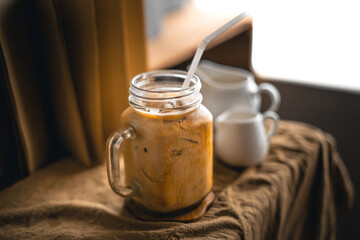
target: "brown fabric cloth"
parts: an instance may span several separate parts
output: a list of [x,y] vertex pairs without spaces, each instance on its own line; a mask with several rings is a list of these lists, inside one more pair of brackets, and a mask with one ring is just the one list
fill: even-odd
[[188,239],[192,238],[225,239],[336,239],[336,215],[350,206],[353,198],[353,188],[345,167],[337,152],[334,139],[329,135],[308,125],[292,122],[281,121],[276,134],[271,141],[270,151],[264,162],[257,166],[241,169],[231,169],[216,161],[214,167],[214,185],[213,189],[216,194],[216,200],[203,218],[198,221],[189,223],[169,222],[147,222],[136,219],[124,207],[124,200],[113,193],[108,185],[105,166],[101,165],[89,169],[70,159],[62,160],[1,192],[0,203],[0,239],[165,239]]

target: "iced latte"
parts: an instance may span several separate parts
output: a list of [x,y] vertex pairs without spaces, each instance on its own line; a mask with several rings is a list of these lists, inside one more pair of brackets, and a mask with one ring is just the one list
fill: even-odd
[[[186,72],[174,70],[165,70],[140,74],[132,79],[129,100],[130,107],[123,112],[121,120],[121,129],[115,132],[108,140],[108,173],[110,185],[115,192],[121,196],[130,198],[140,207],[151,212],[170,214],[191,209],[202,201],[211,190],[213,179],[213,119],[211,113],[201,103],[202,97],[200,93],[201,84],[198,78],[194,76],[189,88],[180,88],[186,76]],[[125,172],[126,186],[122,186],[119,181],[120,177],[118,154],[119,149],[125,163]]]
[[137,138],[131,140],[124,143],[123,152],[123,156],[125,161],[126,175],[126,182],[128,185],[137,184],[144,198],[142,196],[134,197],[134,200],[153,211],[160,212],[169,212],[185,208],[197,203],[209,192],[212,186],[213,173],[212,164],[212,116],[206,108],[201,105],[195,110],[185,114],[169,116],[158,116],[139,112],[129,107],[123,114],[122,118],[124,127],[131,125],[136,129]]

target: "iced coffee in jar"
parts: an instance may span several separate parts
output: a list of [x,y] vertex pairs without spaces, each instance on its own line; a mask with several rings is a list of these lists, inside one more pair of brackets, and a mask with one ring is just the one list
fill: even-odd
[[[150,212],[165,214],[171,214],[185,210],[190,210],[198,205],[207,195],[211,191],[213,179],[213,121],[211,113],[201,104],[202,96],[200,92],[201,84],[198,76],[193,76],[189,87],[181,88],[183,82],[186,77],[186,72],[178,70],[161,70],[136,75],[131,82],[129,100],[130,107],[125,110],[122,115],[122,128],[109,137],[107,145],[108,161],[108,175],[110,184],[114,192],[124,197],[130,198],[136,203],[138,207]],[[120,180],[119,160],[121,155],[124,159],[126,186],[122,186]]]

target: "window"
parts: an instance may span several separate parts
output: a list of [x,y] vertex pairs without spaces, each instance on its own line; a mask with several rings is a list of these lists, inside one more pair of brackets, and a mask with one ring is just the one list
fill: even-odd
[[308,0],[300,1],[265,1],[253,8],[254,21],[252,63],[254,69],[257,73],[266,77],[289,81],[345,90],[360,93],[360,75],[357,71],[360,67],[360,35],[358,5],[350,1],[315,1]]
[[[198,44],[205,36],[230,19],[246,9],[253,17],[253,37],[252,64],[255,72],[261,76],[274,79],[346,90],[360,93],[360,75],[358,71],[360,63],[360,29],[358,25],[360,18],[356,1],[347,0],[341,1],[308,0],[298,1],[292,1],[276,0],[272,1],[260,0],[256,1],[246,0],[193,0],[185,2],[185,8],[170,16],[166,24],[178,21],[178,27],[174,28],[169,25],[164,25],[164,31],[173,30],[173,35],[162,36],[150,40],[149,57],[154,62],[164,59],[160,65],[153,64],[153,68],[171,62],[171,58],[177,58],[182,53],[182,60],[191,57],[193,46],[188,49],[190,45]],[[168,49],[168,46],[173,46],[174,51],[165,53],[160,49]],[[168,53],[168,59],[160,56]],[[192,44],[185,45],[191,40]]]

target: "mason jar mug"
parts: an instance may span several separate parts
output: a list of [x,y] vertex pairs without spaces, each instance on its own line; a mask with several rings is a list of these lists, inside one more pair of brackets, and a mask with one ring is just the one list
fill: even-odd
[[[182,84],[186,77],[187,72],[178,70],[158,70],[137,75],[132,79],[129,92],[129,107],[122,113],[121,128],[113,133],[107,140],[107,163],[109,183],[113,191],[123,197],[130,198],[140,207],[156,213],[172,213],[184,209],[190,209],[198,204],[211,191],[213,180],[213,118],[208,109],[201,104],[202,96],[200,92],[201,84],[198,76],[193,76],[189,87],[181,88]],[[125,185],[120,184],[120,163],[121,155],[124,160],[125,170]]]

